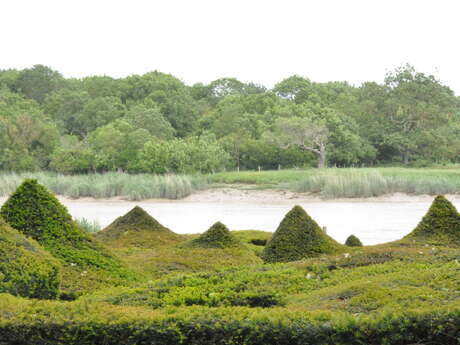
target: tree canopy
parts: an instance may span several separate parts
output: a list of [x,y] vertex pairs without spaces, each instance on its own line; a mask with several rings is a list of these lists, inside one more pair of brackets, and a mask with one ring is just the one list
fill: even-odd
[[417,71],[409,64],[388,72],[383,83],[366,82],[359,86],[337,81],[318,83],[299,75],[290,76],[269,89],[254,83],[247,83],[234,78],[221,78],[206,84],[200,83],[189,86],[174,76],[157,71],[120,78],[93,76],[80,79],[65,78],[57,71],[41,64],[21,70],[0,70],[0,169],[12,171],[49,170],[65,173],[101,172],[118,170],[161,173],[178,172],[211,172],[226,169],[271,169],[279,167],[344,166],[391,164],[425,164],[457,162],[460,149],[460,100],[451,89],[432,76]]

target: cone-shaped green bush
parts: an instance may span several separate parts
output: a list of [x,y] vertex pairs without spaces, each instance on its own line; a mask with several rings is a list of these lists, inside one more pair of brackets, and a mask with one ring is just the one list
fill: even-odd
[[443,196],[439,195],[433,201],[428,211],[414,230],[403,239],[424,242],[437,245],[450,246],[460,246],[460,215],[452,203]]
[[140,247],[154,247],[160,245],[169,244],[180,241],[182,237],[162,225],[139,206],[136,206],[126,214],[118,218],[107,227],[96,234],[96,237],[105,243],[114,246],[128,246],[132,245]]
[[226,226],[220,222],[216,222],[215,224],[210,227],[207,231],[202,234],[197,238],[190,241],[186,246],[205,248],[225,248],[242,246],[239,240],[235,237],[234,237]]
[[108,280],[113,279],[124,280],[133,278],[133,274],[122,265],[112,254],[78,226],[72,219],[66,208],[58,201],[56,197],[43,186],[33,179],[26,179],[2,206],[0,210],[0,214],[11,226],[34,239],[39,243],[55,257],[59,259],[64,265],[63,277],[64,283],[70,279],[75,283],[80,283],[91,277],[91,286],[97,285],[97,280]]
[[359,247],[363,246],[363,245],[359,238],[354,235],[351,235],[346,239],[345,244],[346,245],[352,247]]
[[334,253],[342,250],[343,246],[324,233],[315,221],[307,214],[303,208],[299,206],[295,206],[292,210],[288,212],[278,227],[272,238],[267,244],[262,254],[262,258],[267,262],[286,262],[299,260],[304,258],[313,257],[326,253]]
[[32,298],[53,299],[59,295],[60,277],[59,273],[60,266],[57,260],[48,253],[34,240],[25,236],[16,230],[12,228],[0,217],[0,293],[6,292],[15,295]]

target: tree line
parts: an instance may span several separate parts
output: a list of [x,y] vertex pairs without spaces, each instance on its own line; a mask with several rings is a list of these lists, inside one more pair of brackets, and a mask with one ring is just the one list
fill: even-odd
[[458,162],[460,148],[460,98],[433,76],[418,72],[409,64],[388,72],[383,83],[367,82],[357,87],[344,82],[318,83],[297,75],[282,80],[271,89],[252,83],[245,83],[233,78],[222,78],[206,84],[199,83],[189,86],[174,76],[156,71],[117,79],[106,76],[93,76],[80,79],[65,78],[58,72],[46,66],[37,65],[21,70],[0,70],[0,170],[9,171],[50,170],[69,174],[120,170],[136,173],[206,173],[229,169],[269,169],[310,166],[350,166],[396,164],[423,165]]

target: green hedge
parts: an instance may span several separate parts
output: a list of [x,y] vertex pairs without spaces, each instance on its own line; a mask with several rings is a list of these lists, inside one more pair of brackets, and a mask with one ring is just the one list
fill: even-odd
[[451,310],[401,314],[397,315],[386,314],[373,318],[342,313],[317,313],[284,311],[280,309],[258,310],[243,307],[227,308],[208,308],[196,307],[171,309],[161,312],[149,311],[139,308],[123,308],[100,304],[91,305],[80,302],[62,303],[25,302],[5,295],[0,295],[0,345],[22,344],[47,345],[92,345],[96,344],[113,345],[155,344],[168,345],[184,344],[191,345],[229,345],[242,344],[261,345],[274,344],[278,345],[365,344],[389,344],[393,345],[414,344],[430,344],[457,345],[460,340],[460,310]]
[[402,239],[405,240],[430,243],[434,245],[455,246],[460,246],[460,215],[453,204],[442,195],[438,195],[432,203],[428,211],[414,230]]
[[34,239],[56,258],[60,260],[63,267],[63,290],[78,291],[92,290],[101,284],[118,285],[128,280],[136,280],[136,275],[126,268],[124,264],[90,235],[84,232],[72,219],[65,206],[60,203],[58,199],[35,179],[26,179],[0,208],[0,215],[13,227],[24,234]]
[[344,250],[344,247],[326,234],[323,231],[319,226],[305,211],[302,207],[297,205],[292,208],[285,216],[270,240],[266,245],[262,254],[264,261],[270,263],[295,261],[324,254],[329,254],[338,253]]

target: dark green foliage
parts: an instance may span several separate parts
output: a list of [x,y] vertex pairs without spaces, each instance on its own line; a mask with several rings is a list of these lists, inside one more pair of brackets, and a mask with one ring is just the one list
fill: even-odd
[[[11,226],[34,239],[50,252],[64,263],[67,269],[63,278],[72,279],[81,274],[86,275],[94,275],[102,279],[109,277],[113,279],[124,279],[133,278],[132,274],[110,253],[77,225],[72,219],[66,208],[58,201],[56,197],[34,179],[26,179],[2,206],[0,210],[0,214]],[[78,281],[85,280],[79,276]]]
[[440,195],[435,198],[428,211],[422,220],[412,232],[402,240],[409,240],[425,242],[436,245],[451,246],[460,246],[460,215],[453,204],[443,196]]
[[250,240],[250,243],[257,246],[265,246],[267,242],[267,240],[263,239],[254,239]]
[[60,277],[59,273],[60,267],[59,263],[35,241],[26,237],[16,230],[12,228],[0,217],[0,293],[8,292],[8,293],[25,297],[49,299],[55,298],[59,295]]
[[208,248],[225,248],[241,246],[240,241],[233,236],[225,225],[219,222],[217,222],[204,233],[197,238],[187,243],[187,246],[195,247]]
[[262,254],[262,258],[267,262],[285,262],[294,261],[329,253],[334,253],[341,250],[342,246],[323,232],[316,222],[307,214],[303,208],[299,206],[295,206],[292,210],[288,212],[278,227],[272,238],[267,244]]
[[124,246],[129,245],[133,245],[141,247],[154,247],[159,245],[181,240],[181,236],[173,232],[162,225],[139,206],[136,206],[123,216],[119,217],[106,228],[96,234],[97,238],[105,242],[110,242],[111,245],[118,244]]
[[346,238],[345,245],[352,247],[362,247],[363,245],[359,238],[354,235],[350,235],[347,239]]

